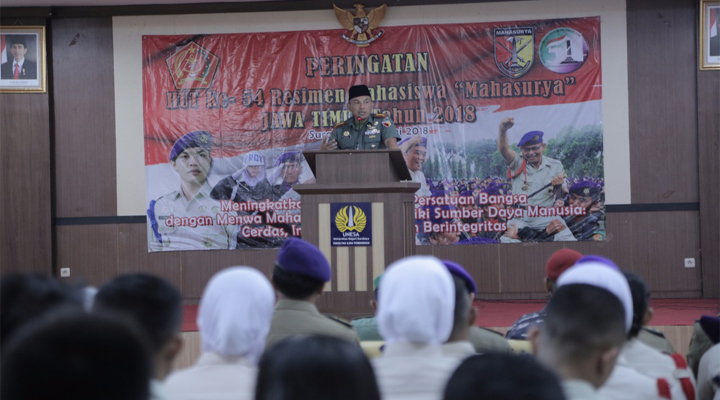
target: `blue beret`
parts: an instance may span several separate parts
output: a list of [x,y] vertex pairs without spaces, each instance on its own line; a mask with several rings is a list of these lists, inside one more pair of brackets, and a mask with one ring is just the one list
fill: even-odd
[[574,265],[578,265],[587,262],[596,262],[607,265],[609,267],[616,270],[616,271],[620,271],[620,268],[612,260],[596,255],[586,255],[578,260]]
[[518,147],[540,143],[543,143],[543,137],[544,133],[540,131],[530,131],[524,135],[518,143]]
[[351,87],[350,86],[348,100],[351,100],[356,97],[365,96],[371,96],[369,89],[366,85],[356,85]]
[[464,197],[472,197],[473,195],[473,193],[472,192],[468,190],[465,190],[461,192],[460,191],[459,196]]
[[277,258],[276,264],[280,267],[288,271],[326,282],[331,281],[331,271],[329,263],[321,251],[313,245],[300,239],[290,237],[284,241]]
[[287,152],[283,154],[276,160],[274,166],[278,166],[284,163],[289,162],[296,162],[300,163],[303,159],[302,155],[298,152]]
[[[413,146],[414,147],[416,146],[427,147],[427,138],[423,137],[421,137],[421,143],[418,143]],[[413,136],[403,139],[397,144],[400,145],[404,143],[413,138]]]
[[589,196],[599,194],[601,190],[601,186],[590,180],[582,180],[572,185],[569,189],[569,193],[578,194],[585,196]]
[[174,144],[169,155],[169,160],[174,161],[182,152],[188,148],[192,148],[197,147],[211,150],[212,144],[212,135],[206,131],[195,131],[187,134],[178,139]]
[[499,185],[494,183],[489,185],[484,189],[481,192],[489,195],[502,195],[506,194],[503,185]]
[[473,279],[469,274],[463,267],[456,263],[448,260],[442,260],[443,263],[451,274],[460,278],[464,281],[467,288],[469,292],[474,294],[477,292],[476,285]]
[[720,340],[720,318],[706,315],[700,317],[699,323],[702,329],[710,339],[712,343],[717,344]]

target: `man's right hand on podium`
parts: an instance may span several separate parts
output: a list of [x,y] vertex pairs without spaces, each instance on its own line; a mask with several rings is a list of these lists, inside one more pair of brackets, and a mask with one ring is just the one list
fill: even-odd
[[339,147],[336,141],[328,136],[327,138],[322,141],[320,148],[320,150],[324,151],[335,150]]

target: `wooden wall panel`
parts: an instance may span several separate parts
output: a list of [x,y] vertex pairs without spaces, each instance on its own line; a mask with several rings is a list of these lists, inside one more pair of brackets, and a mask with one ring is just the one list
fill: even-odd
[[464,267],[471,275],[475,281],[478,292],[497,292],[502,268],[499,261],[500,245],[469,245],[467,251],[462,252],[458,251],[458,246],[416,246],[418,250],[427,248],[432,249],[433,255],[443,260],[447,259],[456,262]]
[[57,268],[71,268],[71,274],[70,281],[81,282],[95,286],[99,286],[119,274],[118,262],[117,231],[116,225],[79,225],[75,226],[56,226],[57,244]]
[[699,71],[697,84],[698,96],[698,133],[700,196],[700,226],[702,257],[702,272],[703,298],[720,297],[720,110],[720,70],[712,71]]
[[[2,191],[0,198],[0,274],[11,272],[33,272],[47,274],[52,274],[52,189],[49,94],[29,93],[25,94],[0,94],[0,187]],[[45,25],[45,18],[15,19],[9,20],[4,19],[0,21],[1,25]]]
[[[695,83],[697,70],[697,47],[695,39],[697,28],[695,9],[697,0],[635,0],[627,2],[628,70],[631,185],[632,204],[645,203],[698,202],[698,186],[696,117],[697,107]],[[603,51],[612,51],[606,45]]]
[[182,253],[174,252],[160,252],[148,253],[147,248],[147,226],[144,224],[119,224],[117,227],[117,238],[118,256],[117,261],[119,274],[136,273],[145,273],[158,276],[166,280],[171,283],[179,289],[182,289],[182,278],[183,260]]
[[114,89],[112,27],[112,18],[89,18],[85,19],[53,19],[52,24],[53,64],[55,103],[55,149],[56,217],[117,216]]

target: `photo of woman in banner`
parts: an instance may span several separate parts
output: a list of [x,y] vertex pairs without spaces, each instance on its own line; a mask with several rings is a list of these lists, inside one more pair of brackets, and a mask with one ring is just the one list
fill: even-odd
[[211,188],[207,181],[213,162],[211,155],[213,136],[208,131],[195,131],[182,136],[173,145],[168,158],[170,164],[180,178],[180,185],[178,189],[151,201],[147,210],[149,247],[150,251],[229,249],[235,248],[235,226],[217,224],[217,215],[221,213],[220,202],[211,197]]

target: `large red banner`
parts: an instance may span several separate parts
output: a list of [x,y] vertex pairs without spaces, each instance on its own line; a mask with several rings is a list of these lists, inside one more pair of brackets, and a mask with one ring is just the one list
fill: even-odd
[[[508,242],[534,240],[600,239],[604,237],[604,206],[601,199],[592,197],[593,206],[583,208],[571,202],[572,186],[580,183],[595,192],[602,192],[602,151],[600,21],[597,17],[571,19],[374,28],[370,45],[362,48],[347,40],[357,34],[341,30],[236,34],[143,36],[143,95],[149,238],[150,250],[176,250],[278,246],[287,235],[300,235],[299,197],[293,195],[292,183],[312,182],[312,175],[299,152],[307,148],[316,148],[333,127],[349,118],[347,89],[354,84],[368,85],[377,110],[392,119],[402,138],[420,135],[425,140],[405,150],[409,168],[413,151],[419,154],[410,172],[423,186],[417,197],[418,244]],[[548,191],[533,195],[533,177],[549,173],[541,164],[513,165],[498,145],[498,128],[505,117],[511,150],[522,160],[524,150],[515,146],[527,131],[544,131],[540,157],[560,162],[553,172],[563,172],[563,183],[553,182]],[[549,228],[553,219],[586,219],[595,214],[593,235],[577,236],[571,220]]]

